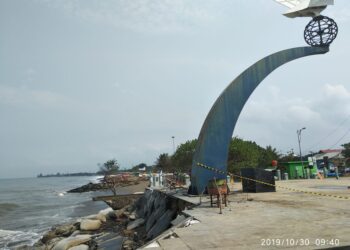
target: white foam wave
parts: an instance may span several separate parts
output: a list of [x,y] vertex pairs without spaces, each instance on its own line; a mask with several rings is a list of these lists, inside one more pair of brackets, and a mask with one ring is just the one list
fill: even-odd
[[99,183],[101,179],[103,179],[104,176],[100,175],[102,176],[94,176],[89,179],[90,182],[95,183]]
[[4,230],[0,229],[0,249],[9,249],[22,245],[27,245],[31,246],[38,240],[39,240],[40,236],[39,234],[32,231],[25,232],[19,231]]

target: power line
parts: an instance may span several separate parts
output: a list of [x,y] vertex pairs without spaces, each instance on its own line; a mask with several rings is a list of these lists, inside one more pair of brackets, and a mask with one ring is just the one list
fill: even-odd
[[[334,129],[329,133],[321,139],[315,143],[313,144],[305,150],[303,151],[310,151],[308,150],[313,149],[322,142],[337,131],[350,117],[350,113],[346,118],[339,123],[335,129]],[[332,146],[335,146],[338,142],[334,145]],[[342,137],[341,139],[343,139]]]
[[329,149],[331,149],[339,143],[346,135],[350,133],[350,129],[348,130],[347,131],[336,143],[332,145]]

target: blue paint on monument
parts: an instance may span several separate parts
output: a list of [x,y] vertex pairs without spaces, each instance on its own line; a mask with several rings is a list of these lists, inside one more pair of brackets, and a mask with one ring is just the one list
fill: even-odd
[[329,51],[329,47],[299,47],[281,51],[270,55],[257,62],[243,72],[232,82],[228,86],[222,93],[216,101],[210,111],[203,125],[199,135],[193,160],[191,178],[192,188],[191,193],[202,193],[207,185],[208,181],[214,178],[226,178],[226,176],[197,166],[197,163],[204,164],[225,172],[227,171],[227,162],[229,145],[232,137],[235,126],[241,111],[249,97],[262,80],[274,70],[280,66],[286,63],[299,58],[319,54],[323,54]]

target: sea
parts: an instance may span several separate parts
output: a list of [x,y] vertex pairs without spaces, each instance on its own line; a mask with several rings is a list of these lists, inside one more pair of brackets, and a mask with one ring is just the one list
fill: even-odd
[[92,201],[93,196],[110,194],[106,192],[67,193],[68,190],[84,185],[90,182],[97,182],[100,176],[90,176],[88,177],[55,177],[33,178],[9,179],[0,179],[0,249],[14,249],[19,246],[24,245],[33,245],[48,230],[55,225],[67,223],[81,217],[96,213],[108,206],[103,201]]

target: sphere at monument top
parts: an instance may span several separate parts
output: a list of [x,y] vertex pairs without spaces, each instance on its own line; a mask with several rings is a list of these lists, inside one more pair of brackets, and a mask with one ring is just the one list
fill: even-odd
[[319,47],[328,46],[333,42],[337,35],[338,31],[338,27],[335,21],[332,19],[328,17],[320,15],[315,17],[309,22],[304,31],[304,38],[307,44],[311,46],[317,46]]

